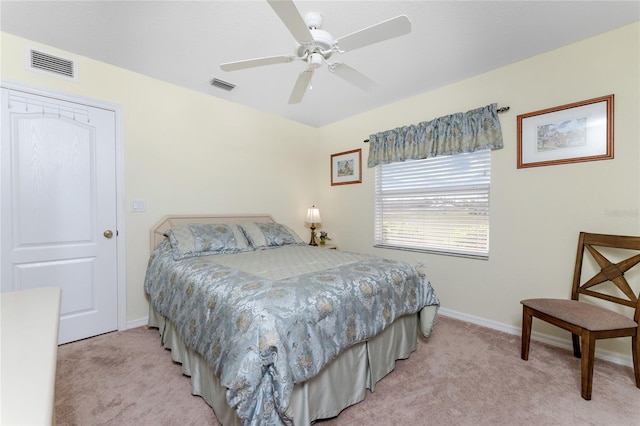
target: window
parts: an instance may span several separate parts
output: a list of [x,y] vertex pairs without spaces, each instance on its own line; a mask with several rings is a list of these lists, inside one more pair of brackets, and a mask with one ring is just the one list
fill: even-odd
[[375,177],[375,246],[380,247],[425,251],[488,259],[489,247],[489,202],[491,150],[483,151],[386,164],[376,166]]

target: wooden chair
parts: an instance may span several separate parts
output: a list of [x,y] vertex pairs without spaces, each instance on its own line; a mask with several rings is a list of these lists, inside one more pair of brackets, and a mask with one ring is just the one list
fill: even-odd
[[[640,389],[640,342],[638,328],[640,321],[640,295],[635,295],[623,274],[640,263],[640,237],[595,234],[580,232],[571,296],[571,300],[555,299],[530,299],[521,301],[523,308],[521,359],[528,360],[532,321],[533,316],[572,333],[573,349],[575,357],[580,358],[582,348],[581,371],[581,386],[582,396],[586,401],[591,399],[592,390],[595,344],[598,339],[625,337],[630,336],[632,340],[632,357],[636,386]],[[633,319],[613,311],[577,300],[580,295],[586,295],[633,308],[634,312]],[[635,255],[613,264],[594,247],[618,248],[633,251]],[[585,250],[589,252],[601,269],[590,279],[580,284]],[[607,286],[594,287],[611,281],[617,288],[616,293],[622,292],[626,298],[614,296],[612,292],[603,293]]]

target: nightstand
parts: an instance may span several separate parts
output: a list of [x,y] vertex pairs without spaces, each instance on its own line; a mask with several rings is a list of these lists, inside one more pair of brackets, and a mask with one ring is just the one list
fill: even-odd
[[333,250],[337,250],[337,246],[333,244],[322,244],[324,245],[318,244],[318,246],[316,247],[327,249]]

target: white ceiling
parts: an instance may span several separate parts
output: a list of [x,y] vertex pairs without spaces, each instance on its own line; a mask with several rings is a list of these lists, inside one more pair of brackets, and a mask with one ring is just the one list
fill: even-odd
[[[322,27],[336,38],[401,14],[406,14],[412,22],[412,33],[340,55],[339,60],[362,72],[381,84],[373,91],[364,92],[332,74],[325,66],[314,73],[312,87],[300,104],[288,105],[288,98],[298,75],[306,65],[299,61],[231,72],[220,71],[219,64],[244,59],[293,53],[293,37],[266,1],[22,1],[1,0],[0,27],[2,31],[134,71],[142,74],[318,127],[403,99],[447,85],[640,20],[640,1],[295,1],[301,15],[313,11],[321,13],[324,21]],[[235,84],[235,90],[228,92],[208,85],[213,77]]]

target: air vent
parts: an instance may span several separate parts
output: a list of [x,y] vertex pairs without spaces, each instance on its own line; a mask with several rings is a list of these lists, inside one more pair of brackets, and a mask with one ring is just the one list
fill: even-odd
[[234,84],[215,78],[213,78],[210,82],[211,86],[219,88],[224,90],[229,91],[233,90],[236,86]]
[[33,49],[28,49],[28,68],[34,71],[42,71],[75,80],[77,79],[75,62],[71,59],[61,57]]

